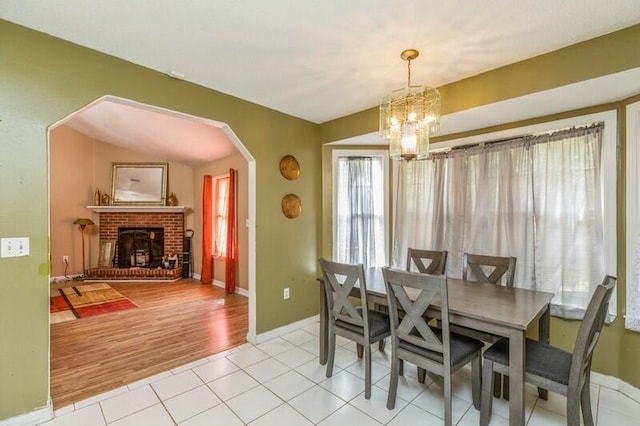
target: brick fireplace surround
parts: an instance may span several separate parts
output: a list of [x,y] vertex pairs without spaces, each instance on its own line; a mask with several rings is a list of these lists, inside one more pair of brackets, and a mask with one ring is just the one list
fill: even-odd
[[[175,269],[145,268],[123,268],[113,267],[93,268],[87,271],[86,280],[178,280],[182,275],[184,231],[184,208],[178,207],[162,207],[103,206],[99,207],[89,207],[99,213],[99,238],[117,241],[119,227],[147,227],[164,228],[164,255],[178,254],[178,261]],[[116,245],[115,260],[117,266],[118,250]]]

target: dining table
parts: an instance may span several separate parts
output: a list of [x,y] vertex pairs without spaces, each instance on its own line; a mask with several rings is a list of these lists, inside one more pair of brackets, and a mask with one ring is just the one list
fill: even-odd
[[[538,341],[549,343],[550,315],[550,303],[555,294],[542,291],[503,286],[454,278],[447,278],[447,283],[450,323],[460,326],[508,338],[509,342],[509,425],[524,425],[525,421],[525,335],[530,326],[538,321]],[[365,268],[365,282],[369,302],[388,306],[386,289],[381,267]],[[323,279],[319,277],[320,287],[320,340],[319,344],[320,364],[326,364],[328,353],[328,312],[325,291],[322,284]],[[435,298],[427,313],[428,317],[439,318],[439,300]],[[548,392],[544,389],[537,389],[541,398],[546,399]],[[359,297],[359,286],[352,289],[352,296]]]

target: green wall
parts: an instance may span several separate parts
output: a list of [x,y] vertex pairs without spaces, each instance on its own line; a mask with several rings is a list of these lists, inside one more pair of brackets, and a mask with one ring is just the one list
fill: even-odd
[[[439,88],[443,101],[443,114],[461,111],[597,77],[640,67],[640,24],[626,29],[472,77]],[[639,96],[617,102],[541,117],[533,117],[529,120],[442,137],[433,138],[434,143],[467,136],[602,111],[616,109],[620,118],[618,131],[620,148],[618,154],[617,221],[618,317],[612,324],[606,326],[596,350],[593,361],[593,371],[618,377],[636,387],[640,387],[640,371],[637,367],[637,361],[640,357],[640,334],[624,330],[625,294],[626,290],[625,225],[624,114],[625,104],[638,101]],[[367,110],[322,124],[320,138],[324,144],[378,131],[378,108]],[[323,224],[321,249],[323,255],[331,255],[331,212],[330,165],[324,164],[323,169]],[[551,343],[572,351],[580,322],[551,318]],[[332,145],[325,145],[323,152],[326,161],[330,162]]]
[[[163,74],[0,20],[0,208],[0,237],[30,237],[31,256],[0,260],[2,295],[0,299],[0,419],[12,417],[47,405],[49,388],[48,261],[48,178],[47,127],[98,98],[108,94],[227,123],[256,160],[256,332],[261,333],[316,314],[318,310],[316,272],[320,201],[320,148],[317,125],[199,86],[170,78]],[[286,219],[280,211],[281,198],[292,191],[302,198],[303,208],[301,216],[294,220]],[[294,182],[286,180],[279,174],[279,159],[287,153],[296,156],[301,165],[301,177]],[[284,286],[291,287],[291,299],[284,301],[281,295]]]

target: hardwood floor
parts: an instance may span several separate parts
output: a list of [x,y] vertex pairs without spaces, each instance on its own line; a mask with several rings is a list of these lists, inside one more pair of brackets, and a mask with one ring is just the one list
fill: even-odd
[[[55,409],[211,355],[245,342],[248,326],[248,298],[236,294],[226,295],[222,288],[200,284],[197,280],[184,279],[176,282],[108,283],[137,304],[137,308],[51,325],[50,359],[51,395]],[[72,282],[65,285],[78,285],[82,282]]]

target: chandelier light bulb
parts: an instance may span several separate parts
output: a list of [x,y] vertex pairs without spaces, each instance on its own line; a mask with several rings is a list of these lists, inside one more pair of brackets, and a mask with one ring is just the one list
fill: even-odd
[[380,104],[380,135],[389,141],[390,157],[394,160],[402,160],[407,161],[425,159],[428,155],[429,139],[431,134],[439,129],[441,100],[440,93],[435,89],[427,86],[411,85],[411,61],[420,54],[416,49],[409,49],[402,52],[401,59],[408,61],[407,72],[407,86],[392,92],[383,98]]

